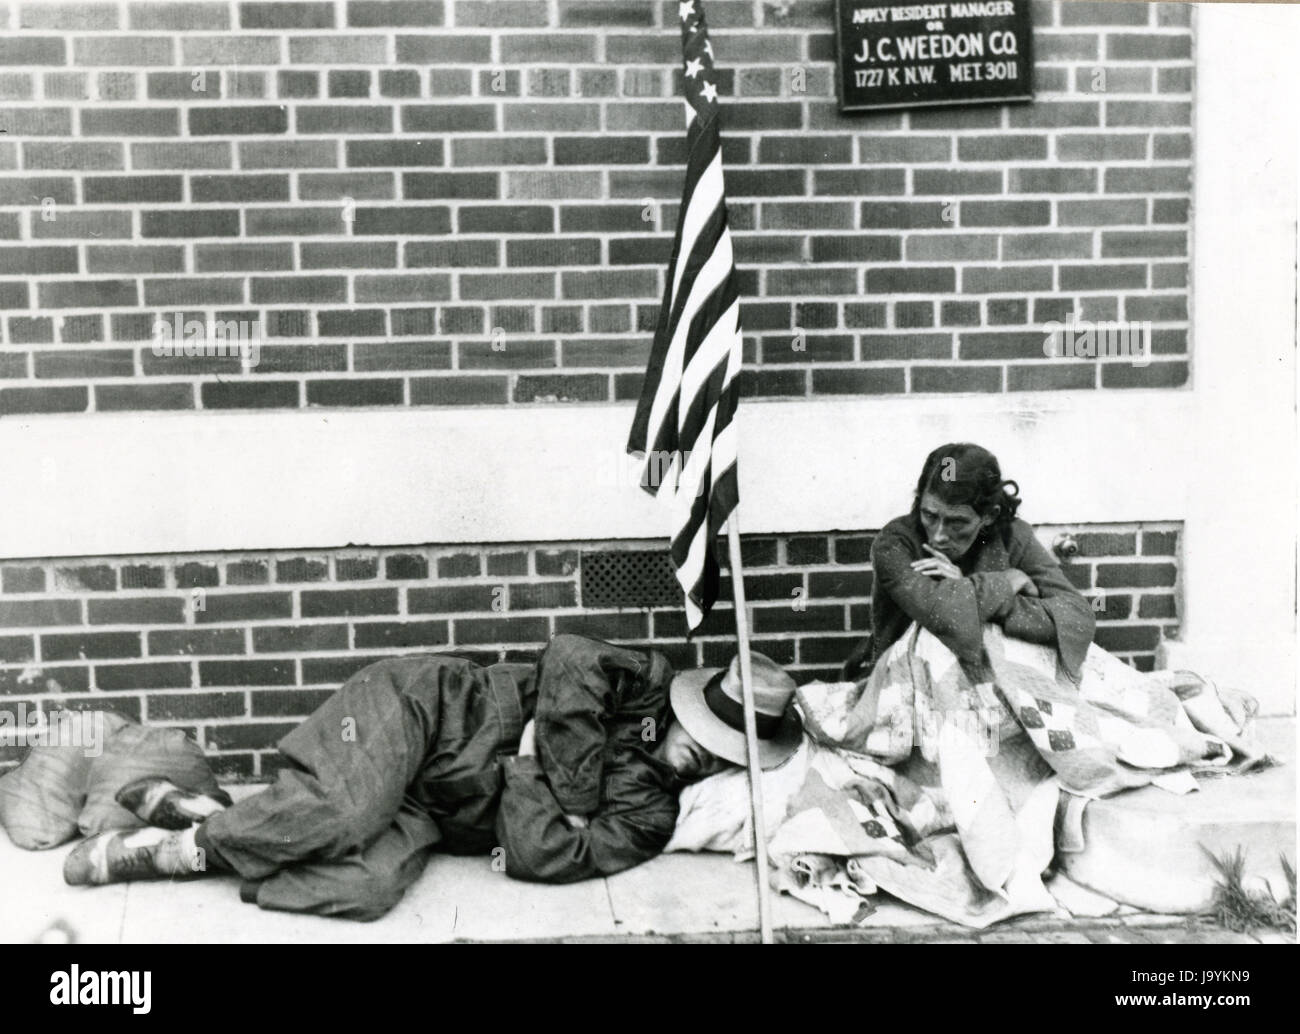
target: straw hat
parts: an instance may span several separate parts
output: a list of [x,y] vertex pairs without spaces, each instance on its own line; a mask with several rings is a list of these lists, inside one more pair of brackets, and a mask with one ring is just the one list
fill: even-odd
[[[709,752],[737,765],[747,765],[739,657],[738,653],[726,670],[708,668],[684,671],[676,675],[670,687],[672,711],[687,733]],[[762,654],[750,651],[751,669],[760,767],[764,769],[776,768],[796,751],[802,739],[802,724],[792,705],[796,689],[795,681],[777,664]]]

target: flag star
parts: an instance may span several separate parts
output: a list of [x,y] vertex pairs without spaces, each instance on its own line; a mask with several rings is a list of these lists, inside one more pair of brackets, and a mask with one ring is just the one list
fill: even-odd
[[717,98],[717,90],[715,85],[711,82],[705,81],[701,89],[701,92],[706,101],[716,102]]
[[714,57],[713,51],[711,45],[711,41],[706,40],[703,46],[704,51],[708,54],[710,58]]
[[698,59],[693,59],[686,63],[685,72],[686,77],[693,78],[703,70],[703,63]]
[[686,0],[686,2],[679,2],[679,18],[684,21],[690,16],[695,15],[694,6],[694,0]]

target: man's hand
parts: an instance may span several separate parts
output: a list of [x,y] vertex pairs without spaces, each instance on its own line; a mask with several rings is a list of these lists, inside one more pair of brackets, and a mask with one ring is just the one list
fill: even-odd
[[958,567],[945,555],[928,544],[923,544],[922,548],[932,555],[912,562],[910,566],[918,573],[939,579],[960,579],[964,576]]
[[536,737],[535,722],[530,719],[526,724],[521,735],[518,752],[518,756],[536,756]]

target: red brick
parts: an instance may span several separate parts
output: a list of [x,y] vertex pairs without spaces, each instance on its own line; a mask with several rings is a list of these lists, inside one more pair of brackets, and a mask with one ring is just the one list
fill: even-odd
[[604,374],[582,374],[578,375],[557,375],[543,376],[521,375],[516,381],[514,402],[574,402],[607,401],[609,396],[608,376]]
[[347,167],[438,166],[444,164],[444,141],[436,138],[422,139],[380,140],[349,140],[344,142]]
[[546,26],[549,20],[548,3],[544,0],[456,0],[454,7],[457,27],[517,27]]
[[525,550],[516,552],[489,554],[487,558],[487,574],[492,575],[527,575],[529,565],[528,554]]
[[1190,185],[1190,166],[1145,166],[1141,167],[1122,167],[1108,168],[1105,173],[1104,190],[1109,193],[1186,192]]
[[1101,106],[1097,100],[1085,101],[1038,101],[1029,105],[1013,106],[1008,109],[1008,126],[1012,129],[1099,127]]
[[456,198],[496,199],[499,195],[500,174],[493,172],[421,172],[402,174],[402,197],[411,200],[449,199]]
[[340,650],[348,648],[348,627],[343,624],[303,624],[291,626],[265,626],[253,628],[253,648],[256,653],[313,652],[327,650]]
[[856,268],[817,267],[800,269],[771,269],[767,275],[767,289],[770,294],[779,296],[806,297],[820,295],[847,295],[856,293]]
[[407,648],[444,645],[449,641],[449,624],[445,621],[411,622],[359,622],[354,625],[357,648]]
[[50,351],[42,350],[34,354],[34,370],[36,378],[61,379],[78,379],[108,377],[131,377],[134,372],[134,353],[128,350],[116,351],[83,350],[69,351]]
[[252,712],[253,717],[305,717],[321,706],[333,693],[329,690],[294,689],[288,690],[255,690],[251,690]]
[[303,173],[298,176],[298,197],[303,200],[323,200],[338,201],[346,198],[374,200],[389,200],[395,198],[393,174],[386,172],[345,172],[341,173]]
[[192,410],[194,406],[194,384],[116,384],[116,385],[95,385],[95,408],[102,412],[150,410]]
[[95,686],[102,691],[151,689],[156,688],[183,688],[191,686],[191,666],[189,662],[164,662],[112,665],[95,665]]
[[148,651],[151,656],[216,655],[241,654],[245,653],[245,636],[244,629],[195,629],[150,631],[147,636]]
[[1095,290],[1113,288],[1144,288],[1147,283],[1147,269],[1144,265],[1123,264],[1098,264],[1089,266],[1062,265],[1059,271],[1060,289],[1065,290]]
[[1102,388],[1163,388],[1180,387],[1187,383],[1188,375],[1188,366],[1186,362],[1158,362],[1144,367],[1132,366],[1121,363],[1105,363],[1102,369]]
[[295,662],[291,660],[214,660],[199,662],[199,681],[202,686],[284,685],[292,685],[295,681]]
[[1188,234],[1184,231],[1109,231],[1102,234],[1102,258],[1187,256],[1188,252]]
[[1141,596],[1138,613],[1140,618],[1165,618],[1174,619],[1178,617],[1177,602],[1176,597],[1172,595],[1155,595],[1150,594]]
[[33,636],[0,636],[0,662],[8,664],[25,664],[35,659],[35,642]]
[[342,277],[303,277],[251,277],[250,300],[255,304],[268,304],[292,302],[346,302],[346,279]]
[[1095,388],[1097,380],[1097,367],[1094,362],[1071,362],[1039,363],[1032,365],[1012,365],[1008,367],[1007,391],[1072,390]]
[[577,606],[576,587],[572,581],[554,581],[552,582],[537,582],[515,583],[510,586],[509,595],[510,610],[564,608]]
[[179,134],[179,118],[176,110],[159,108],[117,109],[83,109],[80,126],[82,135],[89,136],[101,135],[108,136],[175,136]]
[[331,28],[335,27],[334,4],[327,2],[301,2],[246,2],[238,4],[241,29],[303,28],[308,29]]
[[444,377],[412,378],[410,382],[410,405],[465,405],[507,402],[508,378],[501,376],[448,376]]
[[[287,592],[239,593],[219,593],[211,592],[206,594],[204,609],[195,611],[195,621],[199,624],[226,623],[268,619],[285,619],[293,616],[293,605],[292,594]],[[227,568],[227,580],[231,581],[231,568]]]
[[544,617],[510,617],[506,618],[462,618],[454,621],[454,643],[467,645],[508,643],[534,643],[547,641],[549,634],[548,620]]
[[436,66],[455,63],[462,64],[482,64],[491,61],[491,38],[486,35],[462,35],[441,34],[437,35],[397,35],[396,40],[396,57],[399,64],[426,66]]
[[1103,588],[1134,588],[1174,586],[1177,576],[1177,567],[1171,563],[1103,563],[1097,564],[1097,586]]
[[8,274],[75,273],[79,271],[76,247],[34,246],[16,246],[14,247],[0,247],[0,264]]
[[43,635],[40,639],[40,656],[47,661],[74,661],[110,657],[140,657],[140,632],[78,632],[67,635]]
[[812,136],[806,135],[790,136],[765,136],[759,140],[759,161],[763,164],[784,164],[815,165],[852,162],[853,137],[847,136]]
[[812,390],[815,395],[833,395],[848,394],[852,395],[901,393],[906,390],[904,369],[900,368],[865,368],[817,369],[813,370]]
[[92,599],[87,602],[89,624],[179,624],[184,622],[187,600],[180,597],[124,597],[116,599]]
[[302,681],[304,685],[342,683],[358,671],[372,664],[385,659],[382,655],[363,655],[350,653],[323,658],[307,658],[302,660]]
[[5,593],[44,592],[46,585],[44,568],[36,567],[6,565],[0,568],[0,586]]
[[513,205],[509,206],[462,206],[458,212],[458,228],[461,233],[515,233],[548,234],[554,232],[555,217],[553,208],[546,206]]
[[62,65],[66,63],[66,48],[64,39],[59,37],[23,36],[15,36],[8,39],[0,39],[0,66],[15,66]]
[[149,722],[177,721],[243,717],[247,714],[247,701],[244,693],[234,692],[214,693],[185,692],[181,693],[152,694],[147,697],[147,717]]
[[347,22],[349,26],[362,28],[440,26],[444,24],[444,3],[440,0],[349,0],[347,7]]
[[245,585],[266,584],[269,580],[269,567],[266,561],[243,560],[227,563],[226,568],[226,581],[228,585]]
[[1162,531],[1144,530],[1142,534],[1142,555],[1171,556],[1176,555],[1178,539],[1178,531]]
[[341,380],[313,380],[307,382],[307,404],[323,406],[346,406],[399,405],[403,404],[404,388],[403,382],[399,379],[364,378]]
[[239,723],[226,725],[213,725],[208,727],[207,734],[208,746],[217,750],[269,748],[295,728],[294,723]]
[[346,34],[314,34],[302,36],[289,36],[288,41],[290,61],[296,64],[314,64],[334,66],[348,64],[378,65],[386,62],[387,40],[383,35],[361,35],[350,33]]
[[41,693],[85,692],[89,685],[89,669],[84,666],[42,666],[34,670],[30,667],[20,668],[0,669],[0,695],[11,696],[18,694]]
[[917,366],[912,369],[912,391],[918,393],[958,393],[995,392],[1001,390],[1001,368],[981,366]]
[[55,588],[81,592],[103,592],[117,590],[117,575],[113,568],[105,564],[55,568]]
[[451,365],[451,350],[449,342],[433,341],[412,341],[375,344],[356,344],[352,346],[354,369],[363,372],[397,370],[449,369]]
[[[43,388],[0,388],[0,415],[13,414],[72,412],[85,411],[88,403],[88,390],[84,387],[47,387]],[[0,616],[0,624],[4,623]]]
[[392,614],[398,612],[398,595],[396,589],[384,588],[326,591],[302,591],[301,596],[302,617],[322,617],[381,614]]
[[22,4],[19,10],[19,26],[24,29],[47,29],[80,31],[119,28],[118,5],[114,3],[81,2],[75,3],[38,3],[28,2]]
[[584,611],[580,614],[556,615],[554,621],[556,634],[577,634],[609,641],[622,642],[649,638],[648,614],[641,612],[600,613]]

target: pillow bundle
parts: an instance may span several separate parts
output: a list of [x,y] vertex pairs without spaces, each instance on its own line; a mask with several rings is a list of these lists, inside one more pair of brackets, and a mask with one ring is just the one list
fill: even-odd
[[[80,833],[90,836],[111,829],[132,829],[144,825],[139,818],[116,803],[115,795],[122,786],[144,776],[163,776],[184,789],[204,793],[219,789],[202,749],[180,729],[148,728],[110,712],[102,712],[104,721],[100,755],[91,758],[85,746],[51,744],[34,746],[18,768],[0,778],[0,821],[15,844],[32,851],[57,847]],[[64,743],[66,738],[56,736],[50,739]]]

